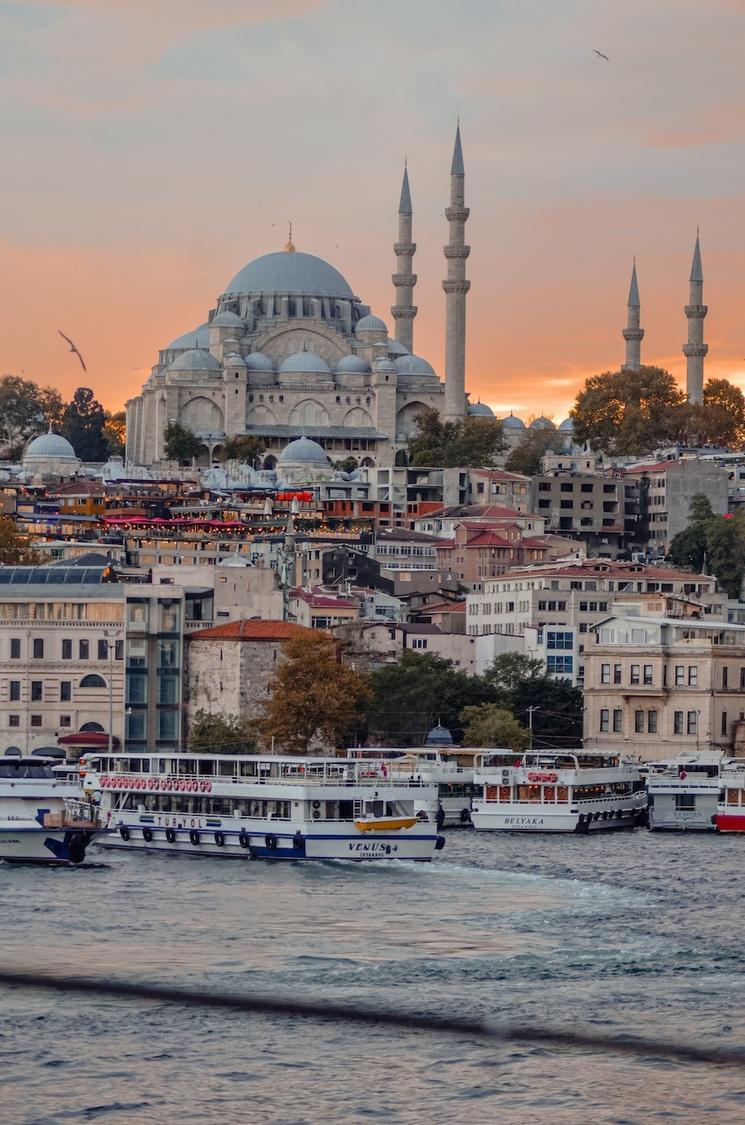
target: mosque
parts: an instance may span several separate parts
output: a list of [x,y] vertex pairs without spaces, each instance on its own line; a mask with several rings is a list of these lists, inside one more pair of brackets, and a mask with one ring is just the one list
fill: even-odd
[[211,464],[231,435],[255,435],[264,445],[263,469],[275,469],[279,453],[288,443],[302,437],[317,442],[332,461],[354,456],[361,466],[391,466],[414,429],[416,417],[428,406],[448,420],[471,414],[492,416],[491,408],[481,403],[469,404],[465,389],[466,298],[470,285],[464,270],[470,247],[465,244],[465,225],[469,214],[464,195],[465,176],[460,132],[457,128],[451,167],[446,258],[446,354],[444,382],[427,360],[414,352],[414,290],[417,278],[413,271],[412,206],[408,174],[404,169],[395,251],[393,338],[385,322],[363,303],[337,269],[319,257],[296,250],[291,236],[283,252],[267,254],[248,263],[230,280],[204,324],[163,347],[142,392],[127,404],[127,464],[147,467],[164,459],[164,430],[173,420],[192,430],[202,442],[201,464]]

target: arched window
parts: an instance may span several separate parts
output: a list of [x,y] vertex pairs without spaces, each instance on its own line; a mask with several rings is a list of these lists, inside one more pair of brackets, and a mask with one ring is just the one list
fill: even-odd
[[87,674],[80,680],[80,688],[106,688],[106,682],[99,674]]
[[87,722],[80,728],[80,732],[91,732],[104,733],[104,727],[100,724],[96,722]]

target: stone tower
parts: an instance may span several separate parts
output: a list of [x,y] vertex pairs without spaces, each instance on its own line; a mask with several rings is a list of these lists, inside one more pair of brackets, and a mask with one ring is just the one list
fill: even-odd
[[644,336],[644,331],[640,326],[640,303],[635,260],[632,271],[628,301],[627,318],[627,325],[623,332],[623,336],[626,342],[626,352],[624,370],[638,371],[641,365],[640,352],[641,341]]
[[688,341],[683,346],[683,352],[687,359],[687,391],[690,403],[699,404],[703,402],[704,368],[704,358],[708,351],[708,346],[704,341],[704,319],[708,311],[707,306],[703,304],[703,277],[699,237],[697,232],[690,277],[690,290],[689,303],[685,308],[685,313],[688,319]]
[[392,281],[395,288],[395,304],[390,308],[395,322],[395,340],[413,354],[413,322],[418,309],[413,304],[413,292],[418,277],[412,272],[413,256],[416,250],[416,244],[412,242],[412,206],[407,168],[405,164],[398,214],[398,241],[393,245],[397,261],[397,270],[392,276]]
[[450,202],[444,213],[449,225],[449,240],[443,251],[447,262],[447,277],[443,284],[446,300],[445,393],[444,419],[454,421],[463,417],[466,411],[465,386],[466,314],[466,297],[471,283],[465,278],[465,263],[470,253],[470,247],[465,244],[465,224],[470,212],[464,201],[464,167],[459,126],[457,126],[451,169]]

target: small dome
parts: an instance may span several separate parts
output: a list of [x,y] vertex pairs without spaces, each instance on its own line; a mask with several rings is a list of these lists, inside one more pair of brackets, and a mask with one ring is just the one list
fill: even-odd
[[290,442],[280,453],[278,459],[278,465],[284,465],[291,463],[298,463],[311,465],[318,464],[328,465],[328,458],[326,452],[318,443],[304,436]]
[[197,328],[181,335],[169,343],[164,350],[176,350],[200,348],[208,349],[209,345],[209,323],[204,323]]
[[358,373],[362,374],[369,373],[371,369],[368,363],[359,356],[351,353],[342,357],[336,364],[336,372],[341,374],[344,373]]
[[251,295],[272,294],[302,295],[352,300],[354,295],[346,279],[332,266],[321,258],[305,253],[280,251],[262,256],[244,266],[228,283],[225,292]]
[[225,367],[237,367],[244,368],[246,367],[246,363],[242,356],[238,353],[233,352],[227,354],[224,358]]
[[396,359],[395,366],[399,374],[404,375],[435,375],[434,369],[426,360],[419,356],[411,354],[407,354]]
[[453,746],[453,738],[450,731],[439,723],[431,729],[427,735],[425,743],[426,746]]
[[282,362],[279,367],[279,373],[302,373],[331,374],[330,368],[326,361],[316,354],[309,351],[300,351],[291,355]]
[[381,331],[386,333],[387,338],[387,327],[383,320],[374,315],[370,314],[361,318],[357,323],[355,327],[355,332]]
[[177,356],[169,366],[169,371],[175,372],[182,371],[198,371],[221,370],[220,364],[217,359],[208,352],[200,349],[191,349]]
[[274,370],[274,364],[270,357],[260,352],[250,352],[245,358],[245,365],[249,371],[268,371],[270,372]]
[[57,460],[77,460],[75,450],[69,441],[62,436],[51,432],[40,435],[31,440],[26,448],[23,458],[24,462],[30,459]]
[[503,428],[509,429],[522,430],[526,428],[522,420],[513,414],[511,414],[501,420]]
[[209,324],[209,328],[216,327],[238,327],[245,332],[245,323],[238,315],[228,310],[223,310],[216,315]]
[[375,370],[379,372],[388,372],[395,373],[397,369],[394,361],[383,357],[375,362]]
[[467,412],[469,416],[489,417],[493,419],[494,415],[492,409],[487,404],[479,402],[469,404]]
[[559,429],[560,432],[569,433],[573,433],[573,422],[571,418],[568,418],[561,422]]
[[409,353],[406,348],[399,342],[393,339],[389,338],[387,342],[389,354],[397,357],[410,354]]
[[553,422],[549,419],[542,415],[533,420],[529,425],[529,428],[534,429],[544,429],[555,428]]

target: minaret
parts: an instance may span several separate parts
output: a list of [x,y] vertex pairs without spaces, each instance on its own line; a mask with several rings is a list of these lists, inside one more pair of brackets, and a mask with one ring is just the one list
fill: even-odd
[[683,352],[687,359],[687,391],[689,402],[700,405],[703,401],[704,369],[704,358],[708,351],[708,345],[704,343],[704,327],[703,322],[708,310],[703,303],[703,277],[698,229],[696,239],[690,277],[690,292],[689,303],[685,308],[685,313],[688,319],[688,341],[683,346]]
[[391,310],[395,323],[395,339],[411,353],[413,349],[413,322],[418,309],[413,304],[413,292],[418,277],[412,272],[413,256],[417,247],[412,241],[412,208],[407,167],[405,163],[398,215],[398,241],[393,245],[397,261],[397,270],[392,276],[392,281],[395,288],[395,303]]
[[626,356],[623,370],[638,371],[641,365],[640,354],[640,344],[645,332],[640,326],[640,304],[635,261],[634,259],[628,300],[627,325],[622,334],[626,342]]
[[444,212],[449,224],[449,243],[444,248],[444,254],[447,261],[447,278],[443,283],[446,299],[445,390],[444,419],[452,421],[462,418],[466,411],[465,387],[466,297],[471,283],[465,278],[465,263],[470,253],[470,247],[465,244],[465,224],[470,212],[464,202],[464,168],[459,127],[458,123],[451,168],[450,204]]

